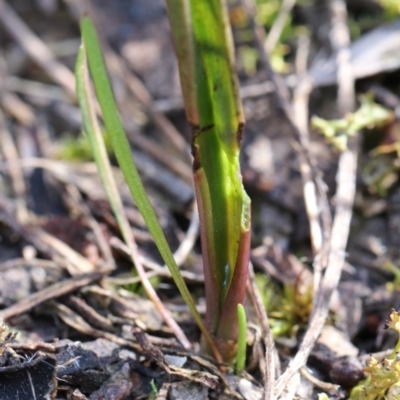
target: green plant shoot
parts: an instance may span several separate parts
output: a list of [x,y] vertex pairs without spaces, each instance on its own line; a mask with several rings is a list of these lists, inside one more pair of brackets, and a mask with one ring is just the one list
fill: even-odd
[[168,11],[179,65],[180,77],[187,117],[192,129],[192,147],[194,180],[201,224],[201,239],[205,279],[206,303],[207,307],[206,324],[213,336],[225,361],[231,361],[235,355],[237,342],[238,328],[237,305],[243,302],[245,295],[250,244],[250,201],[243,188],[239,163],[239,149],[244,121],[236,74],[234,68],[234,57],[232,37],[225,0],[167,0]]
[[242,304],[237,304],[238,322],[238,345],[236,361],[236,373],[238,376],[242,372],[245,367],[246,358],[247,342],[246,344],[247,322],[246,313]]
[[[85,16],[81,22],[81,27],[83,46],[78,56],[76,70],[78,84],[77,89],[86,129],[89,133],[92,129],[94,118],[94,112],[90,114],[85,111],[89,99],[88,90],[82,85],[84,67],[87,57],[95,88],[106,128],[109,133],[113,149],[127,184],[140,212],[144,219],[165,263],[168,267],[175,282],[182,296],[203,334],[215,357],[220,360],[219,353],[208,330],[207,330],[184,281],[160,226],[153,208],[147,196],[132,157],[130,146],[125,134],[114,99],[96,32],[92,21]],[[98,164],[100,172],[104,176],[103,170],[104,162]],[[95,158],[100,159],[96,155],[98,146],[93,146]],[[106,153],[101,157],[106,159]],[[124,233],[124,240],[128,239]],[[146,291],[150,293],[151,287]],[[99,140],[101,135],[96,135]],[[120,214],[116,213],[117,219]]]

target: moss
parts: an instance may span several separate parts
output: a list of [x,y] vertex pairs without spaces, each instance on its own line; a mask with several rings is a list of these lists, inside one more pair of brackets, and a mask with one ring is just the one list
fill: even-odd
[[[378,360],[371,356],[364,371],[367,374],[367,378],[359,383],[352,391],[349,400],[395,400],[400,398],[400,339],[392,352],[388,357],[381,361]],[[395,330],[400,334],[400,316],[398,311],[392,310],[386,325],[387,328]]]

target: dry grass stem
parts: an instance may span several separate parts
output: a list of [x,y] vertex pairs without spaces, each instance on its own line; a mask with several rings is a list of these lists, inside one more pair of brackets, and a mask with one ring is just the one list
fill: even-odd
[[284,28],[287,20],[292,10],[296,3],[296,0],[283,0],[281,5],[277,16],[270,30],[266,40],[265,39],[264,48],[266,53],[269,54],[273,51],[277,44]]
[[[275,395],[278,397],[289,383],[290,379],[300,368],[304,366],[311,351],[325,323],[328,314],[330,299],[339,282],[345,258],[345,251],[348,238],[355,192],[357,161],[357,137],[349,144],[349,149],[342,153],[339,160],[338,170],[336,179],[337,183],[335,216],[333,221],[327,265],[323,278],[317,292],[309,325],[298,352],[284,373],[279,379],[275,388]],[[343,85],[339,92],[338,102],[343,111],[350,112],[354,106],[354,86],[350,86],[343,71],[349,71],[350,58],[348,56],[349,36],[346,24],[346,8],[343,0],[331,0],[332,25],[331,40],[337,54],[339,86]],[[350,101],[344,97],[348,97]]]
[[265,368],[264,381],[263,400],[273,400],[273,389],[276,376],[275,360],[277,357],[274,341],[269,325],[268,318],[259,290],[256,284],[254,272],[252,264],[250,262],[249,271],[249,279],[248,290],[252,303],[256,310],[258,318],[260,322],[264,339],[265,351]]
[[36,306],[46,301],[57,298],[97,281],[112,271],[110,268],[105,268],[101,270],[87,274],[82,274],[72,278],[50,285],[43,289],[38,291],[0,311],[0,318],[5,320],[29,311]]

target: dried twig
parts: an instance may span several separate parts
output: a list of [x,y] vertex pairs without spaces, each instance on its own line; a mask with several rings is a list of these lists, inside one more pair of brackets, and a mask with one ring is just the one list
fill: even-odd
[[158,392],[156,396],[155,400],[167,400],[171,384],[167,382],[164,382]]
[[75,80],[72,72],[64,65],[57,61],[49,49],[30,29],[7,3],[6,1],[0,0],[0,21],[5,28],[15,39],[30,57],[33,60],[57,83],[64,87],[70,96],[75,97]]
[[249,277],[248,292],[255,308],[262,328],[264,338],[265,352],[265,358],[266,362],[264,380],[263,400],[273,400],[273,388],[276,376],[275,371],[275,347],[273,337],[269,326],[268,317],[257,286],[255,280],[254,272],[252,264],[250,262],[249,271]]
[[291,11],[296,4],[296,0],[283,0],[277,16],[271,28],[267,38],[265,42],[264,47],[265,51],[269,54],[273,51],[281,35],[288,17]]
[[60,270],[64,267],[59,265],[55,262],[51,260],[37,259],[33,258],[28,260],[23,258],[16,258],[0,263],[0,273],[7,270],[21,267],[24,268],[32,268],[36,267],[44,269],[55,270]]
[[140,345],[130,340],[124,339],[112,333],[108,332],[98,329],[96,329],[91,326],[79,315],[63,304],[57,303],[59,302],[52,301],[51,305],[56,310],[59,317],[69,326],[70,326],[79,332],[86,335],[95,337],[100,338],[104,338],[109,340],[121,346],[125,346],[141,353],[141,349]]
[[315,386],[323,390],[330,392],[337,392],[340,387],[341,386],[337,385],[327,382],[322,381],[314,376],[312,372],[309,371],[306,367],[302,367],[300,370],[301,375],[302,375],[310,382]]
[[[309,43],[305,37],[299,40],[299,47],[297,51],[296,64],[296,71],[299,78],[293,94],[293,100],[294,122],[298,130],[300,148],[298,149],[299,161],[303,182],[303,190],[307,214],[310,226],[311,239],[314,255],[318,254],[322,247],[325,241],[323,227],[320,218],[318,195],[313,175],[313,170],[315,171],[316,163],[310,152],[310,142],[308,126],[309,122],[308,109],[309,96],[312,89],[312,85],[310,80],[306,74],[308,49]],[[325,226],[325,233],[330,226],[330,220],[328,226]],[[309,156],[309,162],[306,161]],[[326,196],[324,201],[327,202]]]
[[115,330],[111,321],[107,318],[101,315],[81,298],[73,295],[69,295],[66,300],[66,304],[70,307],[77,311],[90,325],[98,329],[108,332],[114,332]]
[[4,87],[7,91],[35,97],[43,100],[54,101],[66,102],[69,100],[68,96],[63,88],[54,84],[44,83],[36,81],[8,75],[4,81]]
[[23,237],[27,240],[33,243],[35,247],[47,255],[55,261],[65,265],[71,275],[77,275],[94,271],[96,266],[68,245],[59,239],[47,232],[37,227],[22,226],[13,216],[8,203],[2,199],[0,203],[1,218],[19,235]]
[[173,375],[190,380],[190,381],[200,383],[213,389],[216,389],[218,382],[217,376],[214,375],[209,372],[205,371],[188,370],[174,365],[174,364],[168,362],[160,348],[157,347],[151,344],[146,334],[138,328],[133,328],[133,334],[141,346],[144,353],[161,367],[164,371],[171,375]]
[[[305,132],[299,127],[289,100],[289,95],[288,90],[281,77],[274,73],[272,69],[267,55],[265,52],[262,44],[264,39],[265,33],[264,29],[255,23],[253,0],[241,0],[247,11],[254,34],[256,45],[259,51],[261,62],[266,73],[270,81],[274,88],[274,96],[282,110],[287,121],[291,126],[296,138],[300,144],[298,148],[300,165],[300,170],[302,175],[304,190],[304,198],[308,215],[310,219],[310,223],[311,235],[314,249],[319,250],[322,246],[322,239],[330,229],[330,216],[329,205],[324,184],[314,158],[310,152],[307,140],[308,134],[308,130]],[[307,80],[303,79],[302,88],[306,89]]]
[[346,4],[343,0],[330,0],[330,8],[332,19],[332,28],[330,34],[330,40],[333,48],[336,52],[337,73],[338,85],[338,101],[340,112],[343,116],[353,111],[355,106],[355,100],[354,79],[352,70],[350,44],[350,37],[346,21],[347,17]]
[[[314,264],[322,269],[326,265],[327,269],[316,294],[309,326],[299,350],[287,369],[275,384],[274,398],[278,398],[305,363],[312,348],[326,320],[331,296],[337,286],[344,261],[344,252],[347,241],[352,207],[355,191],[356,151],[355,143],[351,144],[349,150],[342,154],[340,158],[337,179],[338,184],[336,196],[336,213],[332,228],[329,207],[323,182],[308,149],[308,125],[306,109],[308,94],[311,89],[310,83],[306,80],[297,89],[297,121],[293,116],[287,94],[287,89],[280,83],[279,79],[271,69],[267,56],[261,52],[261,59],[268,74],[276,89],[275,93],[288,121],[293,127],[300,144],[300,162],[304,185],[306,206],[310,219],[314,251],[318,252]],[[333,46],[337,49],[339,66],[339,77],[348,76],[349,67],[348,38],[345,22],[345,9],[341,0],[332,0],[332,9],[335,16],[333,26],[334,37],[344,39],[339,46]],[[350,101],[344,101],[343,106],[348,112],[355,94],[349,93],[350,85],[347,80],[343,85],[341,91],[349,97]],[[262,50],[260,45],[264,34],[261,28],[253,25],[258,46]],[[247,0],[247,9],[251,9],[248,4]]]
[[[324,252],[317,254],[321,249],[326,251],[327,242],[323,243],[324,239],[329,237],[331,217],[325,187],[315,161],[310,152],[309,147],[307,112],[307,105],[308,93],[311,89],[307,79],[303,79],[302,86],[298,88],[297,97],[297,120],[290,104],[288,91],[282,80],[273,71],[269,62],[267,55],[264,51],[262,45],[264,34],[263,28],[255,24],[253,6],[250,0],[242,0],[251,18],[250,19],[263,66],[275,88],[275,97],[283,111],[286,118],[293,130],[300,145],[298,148],[300,164],[300,169],[302,174],[304,189],[304,199],[306,204],[306,208],[309,218],[313,248],[319,262],[326,260],[323,256]],[[276,384],[271,398],[278,398],[299,369],[303,366],[307,359],[309,352],[319,333],[312,338],[308,346],[312,345],[306,354],[301,351],[297,354],[296,359],[302,361],[293,368],[291,363],[285,372],[279,379]],[[313,332],[314,328],[311,321],[307,332]]]
[[[298,352],[283,375],[279,379],[275,388],[275,396],[279,396],[287,385],[291,378],[305,363],[311,350],[323,327],[328,313],[331,296],[338,284],[345,257],[345,249],[347,242],[355,192],[358,141],[355,137],[349,144],[349,149],[340,155],[337,177],[336,206],[331,236],[327,267],[316,297],[310,322],[302,343]],[[350,112],[354,106],[354,87],[349,82],[352,78],[349,68],[350,60],[348,48],[349,44],[349,37],[346,25],[346,10],[344,0],[331,0],[332,26],[331,40],[337,54],[339,87],[339,101],[342,112]]]
[[100,279],[105,275],[112,271],[109,267],[104,269],[94,272],[77,276],[60,282],[55,283],[45,288],[34,293],[5,309],[0,311],[0,318],[6,320],[17,315],[30,311],[32,308],[48,300],[60,297],[76,290],[84,286],[86,286]]
[[[293,94],[293,104],[294,118],[298,131],[300,148],[298,150],[300,168],[303,181],[303,191],[306,210],[310,227],[311,242],[315,258],[313,263],[314,271],[314,300],[320,283],[324,266],[326,266],[330,232],[331,228],[331,215],[329,210],[326,192],[323,188],[322,178],[320,176],[316,162],[310,151],[309,120],[308,106],[309,98],[312,88],[312,81],[307,75],[307,62],[309,42],[308,38],[304,37],[299,39],[299,45],[296,57],[296,70],[298,78]],[[324,212],[321,212],[321,207],[324,207]],[[307,163],[307,155],[310,159]]]
[[83,256],[61,240],[49,233],[37,227],[32,227],[28,228],[22,227],[19,231],[25,238],[33,243],[35,247],[55,258],[64,258],[68,263],[68,271],[73,275],[78,275],[84,273],[91,272],[96,269],[95,265]]
[[174,257],[178,266],[181,266],[186,260],[192,250],[195,243],[198,237],[199,232],[199,228],[200,222],[196,203],[194,201],[193,208],[190,223],[185,235],[178,248],[174,253]]
[[5,112],[9,114],[17,120],[20,124],[27,126],[31,126],[34,124],[36,116],[32,108],[28,104],[23,101],[16,95],[7,91],[3,91],[0,98],[2,106]]

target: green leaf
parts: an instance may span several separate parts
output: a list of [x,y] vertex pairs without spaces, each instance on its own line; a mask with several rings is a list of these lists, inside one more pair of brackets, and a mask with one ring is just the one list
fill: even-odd
[[[132,157],[130,146],[125,134],[114,99],[96,32],[93,23],[88,17],[84,17],[81,22],[81,29],[83,42],[86,52],[97,96],[103,116],[105,126],[110,135],[112,145],[119,165],[122,171],[127,184],[140,212],[143,217],[163,259],[169,270],[183,298],[211,348],[214,348],[214,354],[218,355],[210,335],[197,311],[194,301],[181,275],[152,206],[147,196]],[[81,50],[78,57],[77,68],[82,64],[83,50]],[[83,108],[84,120],[93,117],[87,114]]]

